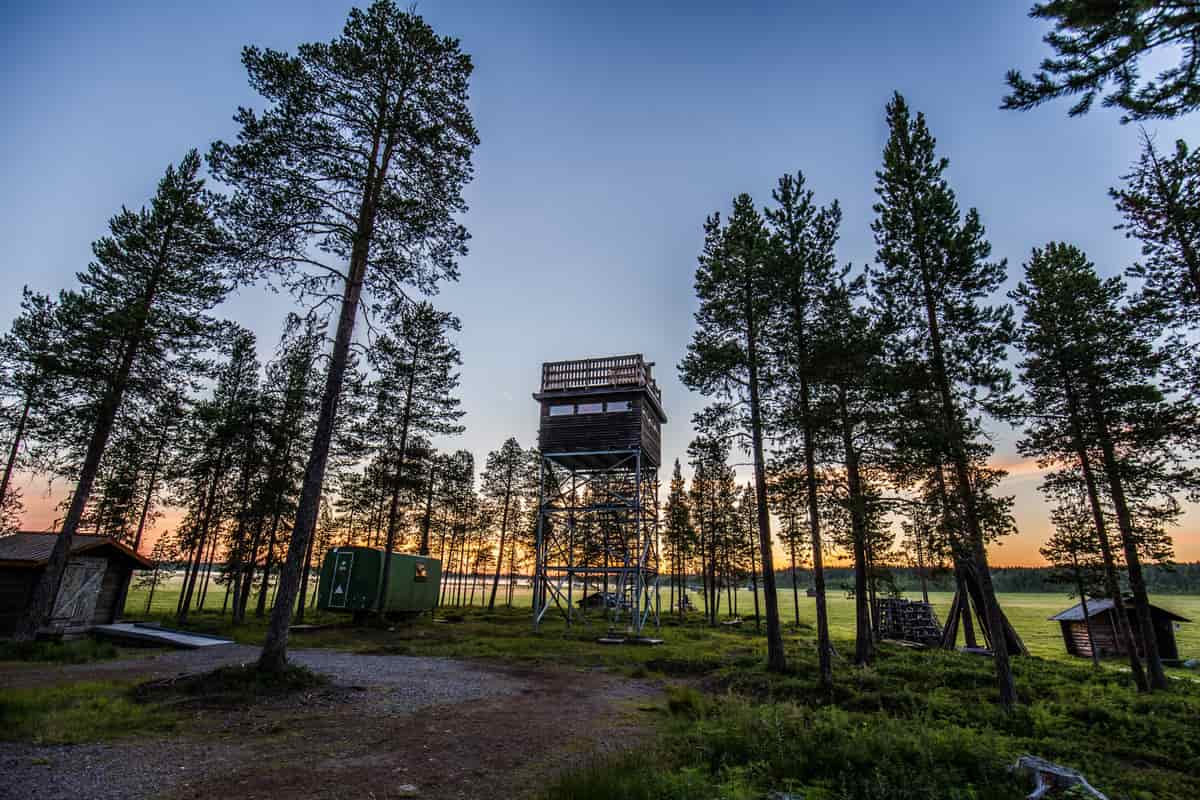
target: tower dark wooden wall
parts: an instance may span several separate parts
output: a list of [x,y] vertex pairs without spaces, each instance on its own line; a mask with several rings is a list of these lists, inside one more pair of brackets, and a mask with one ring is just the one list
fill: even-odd
[[641,354],[543,363],[541,390],[532,396],[540,403],[539,448],[543,454],[564,454],[576,469],[600,469],[610,467],[620,452],[640,451],[644,466],[657,467],[661,464],[661,427],[667,420],[662,408],[660,391],[652,376],[653,363],[645,362]]

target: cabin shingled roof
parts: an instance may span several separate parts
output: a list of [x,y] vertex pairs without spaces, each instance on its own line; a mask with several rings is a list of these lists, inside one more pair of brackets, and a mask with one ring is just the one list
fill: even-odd
[[[0,537],[0,565],[36,567],[45,566],[48,562],[58,534],[51,532],[18,532]],[[114,549],[127,558],[137,563],[140,568],[148,569],[154,566],[152,561],[137,553],[133,549],[111,537],[77,534],[72,541],[71,554],[76,555],[90,552],[99,549],[110,548]]]
[[[1088,616],[1093,617],[1112,609],[1114,605],[1112,598],[1088,598]],[[1084,621],[1082,604],[1077,604],[1049,618],[1050,621]],[[1184,622],[1191,622],[1191,620],[1152,604],[1149,607],[1173,621]],[[1133,603],[1132,597],[1125,601],[1130,607]]]

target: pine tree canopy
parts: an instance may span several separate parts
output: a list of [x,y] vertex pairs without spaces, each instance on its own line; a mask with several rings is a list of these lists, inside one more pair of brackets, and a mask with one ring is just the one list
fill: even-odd
[[264,112],[241,108],[234,119],[241,128],[237,144],[214,143],[209,156],[215,176],[238,190],[227,210],[247,265],[278,275],[299,291],[322,297],[347,276],[344,267],[356,246],[369,246],[370,269],[365,274],[366,291],[386,303],[403,294],[410,285],[431,293],[439,281],[458,277],[456,259],[466,252],[467,231],[455,218],[466,209],[461,190],[472,176],[471,155],[478,139],[467,103],[472,63],[454,38],[437,36],[422,18],[388,0],[376,0],[365,10],[352,8],[341,36],[330,42],[301,44],[294,54],[250,46],[241,55],[252,86],[270,105]]
[[[1043,37],[1055,56],[1044,59],[1031,80],[1011,69],[1006,77],[1011,93],[1004,97],[1001,108],[1026,110],[1059,98],[1078,98],[1068,111],[1073,117],[1087,113],[1102,95],[1102,106],[1120,109],[1123,122],[1179,117],[1200,107],[1200,9],[1196,3],[1171,0],[1052,0],[1034,4],[1029,13],[1031,17],[1052,22],[1055,28]],[[1164,68],[1152,79],[1142,81],[1141,61],[1163,55],[1177,59],[1173,65]]]
[[1172,152],[1160,153],[1150,135],[1143,132],[1142,152],[1131,171],[1123,177],[1124,186],[1109,190],[1125,220],[1118,228],[1140,242],[1143,259],[1130,268],[1129,275],[1140,282],[1140,301],[1148,311],[1161,315],[1170,337],[1166,345],[1174,354],[1168,364],[1169,376],[1174,386],[1193,392],[1200,388],[1200,350],[1194,334],[1200,327],[1200,153],[1190,150],[1184,141],[1178,139]]

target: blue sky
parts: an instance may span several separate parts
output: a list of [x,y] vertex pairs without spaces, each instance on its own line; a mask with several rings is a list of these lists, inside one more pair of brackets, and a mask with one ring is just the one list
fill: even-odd
[[[998,111],[1006,68],[1032,69],[1045,52],[1042,24],[1026,18],[1027,2],[920,2],[803,4],[731,3],[499,3],[426,0],[417,8],[440,33],[457,36],[476,63],[471,102],[481,138],[466,224],[474,237],[460,284],[446,287],[435,302],[462,317],[463,394],[468,432],[459,442],[481,457],[510,434],[534,444],[538,366],[545,360],[637,351],[655,361],[671,423],[665,429],[664,456],[682,455],[691,434],[689,418],[704,401],[681,388],[675,368],[692,333],[692,281],[704,217],[744,190],[764,204],[779,174],[802,169],[822,200],[839,199],[845,212],[840,257],[859,266],[873,259],[872,212],[874,177],[886,133],[882,108],[895,89],[927,115],[962,205],[979,207],[997,256],[1007,258],[1013,284],[1029,248],[1055,238],[1083,246],[1104,274],[1115,274],[1136,257],[1136,246],[1112,229],[1118,220],[1106,193],[1136,156],[1139,131],[1107,111],[1069,120],[1064,103],[1025,113]],[[187,150],[236,133],[231,117],[238,105],[261,105],[245,82],[238,52],[247,43],[292,50],[299,42],[333,38],[344,21],[348,3],[45,3],[0,10],[0,238],[8,290],[0,299],[0,325],[12,319],[22,283],[47,292],[70,284],[113,211],[145,202],[164,167]],[[1020,464],[1005,487],[1017,495],[1020,535],[995,556],[1001,562],[1028,561],[1046,532],[1046,510],[1035,493],[1036,475]],[[290,300],[251,286],[232,299],[225,313],[258,332],[265,356],[274,343]],[[1200,118],[1148,126],[1161,139],[1200,140]],[[1192,514],[1177,536],[1181,556],[1200,558],[1197,516]],[[1012,433],[998,428],[997,463],[1017,464]]]

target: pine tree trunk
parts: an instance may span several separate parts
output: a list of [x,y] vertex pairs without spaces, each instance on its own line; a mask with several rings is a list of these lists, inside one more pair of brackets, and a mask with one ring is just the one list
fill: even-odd
[[246,608],[252,591],[254,574],[257,568],[259,550],[263,528],[266,520],[264,515],[259,514],[256,519],[254,531],[244,565],[244,573],[241,577],[241,589],[238,602],[236,601],[233,621],[236,625],[244,622]]
[[1125,494],[1124,483],[1106,415],[1101,407],[1094,385],[1089,393],[1089,403],[1101,446],[1104,470],[1110,487],[1110,494],[1116,514],[1126,561],[1126,567],[1131,591],[1133,595],[1136,626],[1142,641],[1151,690],[1166,690],[1169,685],[1161,661],[1137,545],[1137,539]]
[[203,609],[206,601],[207,593],[207,589],[210,583],[211,575],[215,560],[215,554],[218,542],[217,537],[219,529],[213,535],[209,548],[205,566],[204,576],[197,604],[197,609]]
[[800,379],[801,399],[801,412],[803,420],[803,445],[806,475],[806,498],[809,517],[810,533],[813,556],[813,578],[817,621],[819,668],[819,682],[822,687],[830,687],[833,681],[832,670],[832,647],[830,643],[823,563],[823,549],[820,526],[815,460],[815,433],[812,422],[808,380],[802,375]]
[[311,536],[309,541],[302,572],[298,595],[298,599],[295,617],[297,623],[304,623],[305,605],[311,568],[313,552],[315,546],[316,536]]
[[173,241],[175,220],[167,219],[149,282],[137,308],[137,318],[143,320],[141,328],[128,334],[122,343],[119,365],[102,399],[76,487],[63,524],[45,568],[37,582],[26,610],[14,633],[15,642],[33,641],[53,609],[73,539],[81,520],[131,374],[133,365],[141,349],[147,318],[157,296],[158,286],[167,268],[167,254]]
[[189,605],[192,599],[199,571],[203,561],[205,548],[208,543],[209,534],[218,502],[216,495],[219,481],[223,474],[224,451],[219,451],[215,461],[212,478],[207,489],[202,495],[201,502],[205,504],[198,534],[197,557],[185,588],[184,598],[177,616],[177,623],[182,624],[186,622]]
[[377,166],[383,131],[377,130],[375,137],[358,218],[342,304],[321,405],[286,558],[279,580],[280,601],[274,607],[258,664],[263,671],[278,672],[286,667],[289,630],[303,555],[315,527],[332,438],[367,268],[378,198],[385,179],[391,155],[392,143],[388,142],[383,151],[382,163]]
[[158,581],[158,575],[159,569],[157,563],[151,577],[150,587],[145,610],[145,615],[150,613],[153,597]]
[[1114,622],[1118,639],[1124,642],[1135,684],[1139,691],[1149,691],[1149,683],[1140,659],[1121,590],[1118,570],[1100,498],[1096,479],[1087,445],[1084,438],[1079,399],[1075,385],[1062,365],[1060,357],[1060,371],[1063,382],[1063,389],[1067,400],[1072,441],[1084,480],[1094,525],[1100,545],[1104,566],[1106,589],[1114,605]]
[[971,603],[971,595],[967,587],[966,582],[961,576],[961,571],[959,581],[960,601],[959,610],[961,617],[964,634],[964,643],[966,647],[974,649],[979,646],[975,635]]
[[266,615],[267,597],[272,574],[275,564],[274,560],[278,530],[281,520],[281,510],[277,508],[274,514],[267,545],[259,590],[256,603],[255,618],[262,618]]
[[922,592],[923,602],[929,604],[928,585],[928,577],[923,558],[923,532],[914,525],[914,531],[916,538],[918,569]]
[[432,518],[432,502],[434,490],[436,463],[431,458],[429,481],[419,549],[419,554],[427,557],[430,553],[430,533]]
[[945,363],[939,323],[932,289],[925,266],[921,264],[921,275],[934,371],[933,376],[941,397],[941,410],[956,479],[956,486],[967,530],[968,542],[978,574],[978,579],[983,601],[983,612],[987,619],[989,628],[999,640],[992,647],[1001,707],[1007,710],[1015,704],[1017,699],[1010,661],[1009,648],[1003,617],[992,582],[985,544],[977,510],[963,434]]
[[4,502],[8,495],[8,491],[19,451],[20,444],[23,438],[29,415],[32,402],[32,390],[25,394],[21,415],[13,435],[13,439],[6,462],[3,478],[0,482],[0,508],[4,508]]
[[792,583],[794,606],[794,621],[797,627],[800,625],[799,606],[798,584],[797,567],[797,555],[795,539],[795,535],[793,533],[790,543],[790,556],[792,579]]
[[391,566],[399,520],[399,499],[407,455],[407,446],[411,417],[416,370],[419,351],[414,349],[411,369],[409,373],[401,422],[400,443],[390,501],[383,567],[376,610],[379,615],[383,613],[387,595],[390,588]]
[[[771,540],[768,496],[766,483],[762,416],[759,393],[758,356],[758,345],[753,316],[749,315],[747,331],[751,433],[760,553],[764,579],[764,595],[767,623],[768,669],[773,672],[785,672],[786,664],[778,607]],[[746,309],[753,308],[751,298],[747,291]]]
[[[14,640],[18,642],[33,641],[53,610],[74,535],[77,531],[99,469],[101,459],[111,434],[140,345],[139,339],[143,331],[138,331],[123,342],[120,364],[101,401],[78,481],[61,530],[56,540],[46,566],[37,582],[29,603],[14,633]],[[171,226],[168,225],[160,253],[159,264],[141,306],[143,320],[151,306],[157,290],[157,283],[164,266],[165,252],[171,237]]]
[[[139,517],[139,521],[135,536],[133,548],[135,552],[139,551],[150,509],[156,490],[156,485],[159,471],[161,467],[167,441],[168,424],[164,423],[149,476],[146,494]],[[0,492],[0,499],[4,494]]]
[[497,591],[501,574],[501,569],[506,538],[509,513],[509,505],[511,494],[512,475],[510,471],[504,498],[504,510],[502,516],[502,524],[500,540],[497,552],[497,562],[493,580],[490,598],[487,606],[489,611],[494,610]]
[[851,521],[855,567],[855,596],[856,620],[855,663],[862,667],[870,663],[874,654],[874,646],[867,592],[867,553],[866,542],[867,536],[863,505],[864,501],[859,468],[859,459],[853,436],[853,425],[849,417],[845,387],[840,387],[837,391],[843,448],[851,515]]
[[751,582],[754,600],[755,626],[757,632],[761,630],[760,609],[758,591],[759,579],[752,545],[750,552],[751,558]]
[[1101,665],[1094,639],[1092,625],[1087,603],[1086,589],[1083,578],[1083,574],[1077,561],[1073,565],[1076,589],[1080,598],[1080,603],[1084,618],[1086,635],[1094,669],[1099,669]]
[[703,607],[704,615],[707,624],[711,624],[711,619],[709,593],[709,583],[708,550],[706,538],[704,532],[702,508],[698,510],[697,518],[700,528],[699,544]]

